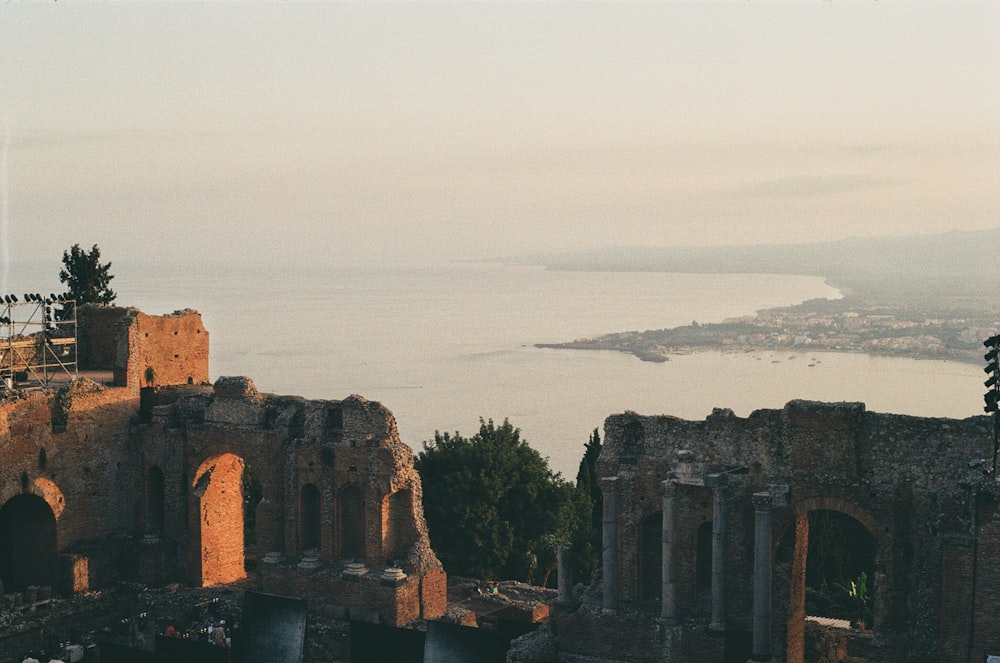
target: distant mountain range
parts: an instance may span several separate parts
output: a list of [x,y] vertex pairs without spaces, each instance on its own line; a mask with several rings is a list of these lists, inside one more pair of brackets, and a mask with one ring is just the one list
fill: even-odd
[[996,301],[1000,295],[1000,227],[984,231],[871,238],[852,238],[828,242],[801,244],[699,247],[622,247],[536,256],[518,261],[542,265],[553,270],[606,271],[654,271],[700,273],[774,273],[824,276],[831,284],[854,294],[873,299],[925,299],[954,298]]

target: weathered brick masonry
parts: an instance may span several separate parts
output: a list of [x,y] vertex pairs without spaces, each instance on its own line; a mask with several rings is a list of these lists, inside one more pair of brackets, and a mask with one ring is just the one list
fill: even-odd
[[843,633],[841,655],[869,661],[980,661],[1000,651],[1000,515],[997,483],[975,461],[992,456],[992,422],[984,416],[960,420],[922,418],[869,412],[859,403],[827,404],[793,400],[780,410],[760,410],[743,419],[726,410],[716,410],[704,422],[628,413],[606,419],[606,441],[598,466],[605,492],[605,553],[602,577],[575,609],[556,612],[554,630],[563,661],[589,656],[618,661],[803,661],[805,648],[805,566],[810,510],[832,510],[852,517],[869,532],[875,544],[874,621],[867,632]]
[[[371,619],[395,625],[442,615],[446,608],[446,576],[430,548],[422,508],[422,491],[410,448],[400,441],[392,414],[381,405],[354,395],[341,401],[317,401],[258,393],[250,378],[230,377],[208,384],[208,336],[196,311],[183,311],[165,316],[149,316],[133,309],[81,309],[80,329],[81,365],[113,371],[113,380],[104,385],[81,378],[53,392],[10,395],[0,406],[0,590],[0,608],[40,586],[65,595],[125,580],[156,584],[179,580],[200,586],[241,581],[249,570],[271,592],[298,591],[348,614],[352,610]],[[254,477],[263,497],[258,505],[244,505],[244,477]],[[244,517],[249,507],[256,520],[256,542],[244,542]]]

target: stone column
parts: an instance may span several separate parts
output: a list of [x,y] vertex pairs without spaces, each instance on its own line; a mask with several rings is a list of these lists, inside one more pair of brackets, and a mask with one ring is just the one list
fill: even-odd
[[662,481],[662,577],[661,600],[661,617],[668,624],[676,624],[676,581],[674,567],[676,535],[676,500],[678,485],[673,479]]
[[570,547],[565,545],[559,545],[557,555],[558,581],[558,603],[568,606],[572,601],[572,560]]
[[772,500],[769,492],[754,493],[752,500],[755,512],[755,522],[753,620],[753,638],[751,662],[767,662],[771,660],[770,632],[771,602],[771,585],[772,563],[771,557],[772,541]]
[[602,560],[603,590],[603,608],[610,611],[617,609],[618,596],[618,477],[613,477],[601,478],[601,487],[603,498]]
[[710,630],[724,631],[726,626],[725,585],[726,568],[725,545],[726,528],[724,500],[728,476],[723,474],[713,474],[706,477],[705,484],[712,489],[713,501],[712,552],[711,602],[711,615]]

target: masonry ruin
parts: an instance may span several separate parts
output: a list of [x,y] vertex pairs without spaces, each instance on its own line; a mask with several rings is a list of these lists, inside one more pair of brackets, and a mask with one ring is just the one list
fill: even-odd
[[[984,661],[1000,653],[1000,564],[1000,492],[996,481],[982,472],[992,454],[991,420],[984,416],[960,420],[924,418],[867,412],[863,404],[792,401],[781,410],[760,410],[743,419],[719,408],[702,422],[627,413],[606,419],[606,441],[598,466],[604,498],[604,545],[601,578],[573,604],[555,612],[549,637],[559,649],[559,661],[785,661],[792,663],[807,661]],[[870,540],[874,621],[859,628],[828,628],[807,621],[804,602],[810,513],[831,512],[856,523]]]
[[[132,581],[158,587],[176,581],[202,587],[253,580],[261,590],[304,598],[346,615],[393,627],[442,616],[447,606],[446,575],[430,547],[422,509],[422,491],[410,448],[400,441],[393,416],[384,406],[355,395],[335,402],[259,393],[249,377],[224,377],[208,384],[209,335],[194,310],[152,317],[134,309],[83,306],[79,314],[80,369],[103,371],[104,383],[83,376],[52,389],[7,391],[0,409],[0,608],[33,609],[33,603]],[[0,631],[0,652],[6,653],[4,635]]]
[[[561,584],[545,628],[514,643],[508,657],[513,663],[802,662],[982,661],[1000,653],[1000,494],[996,480],[983,472],[993,451],[989,418],[933,419],[867,412],[863,404],[793,401],[780,410],[760,410],[743,419],[719,408],[702,422],[626,413],[608,417],[598,469],[604,498],[604,546],[601,573],[590,586]],[[125,307],[80,307],[78,348],[81,377],[50,389],[7,391],[0,406],[0,611],[30,611],[57,596],[89,596],[93,590],[130,582],[161,588],[177,582],[200,588],[247,586],[307,600],[310,612],[390,627],[437,619],[448,609],[446,576],[430,546],[411,449],[400,441],[390,410],[356,395],[334,402],[260,393],[247,377],[224,377],[208,384],[209,335],[194,310],[153,317]],[[811,513],[834,514],[855,527],[869,558],[872,619],[866,624],[829,626],[806,617]],[[24,642],[0,627],[0,663],[6,663]]]

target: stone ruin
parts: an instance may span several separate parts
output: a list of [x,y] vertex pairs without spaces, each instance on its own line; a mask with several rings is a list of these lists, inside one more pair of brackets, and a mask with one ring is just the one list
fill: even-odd
[[[54,390],[8,393],[0,406],[0,609],[28,610],[53,597],[79,595],[127,581],[155,587],[177,582],[203,587],[252,581],[260,590],[304,598],[332,614],[395,627],[442,616],[447,608],[446,575],[430,547],[422,506],[422,492],[411,449],[400,440],[393,415],[383,406],[358,396],[332,401],[262,394],[247,377],[225,377],[208,384],[208,334],[194,310],[153,317],[132,309],[85,306],[80,310],[80,365],[101,379],[81,377]],[[0,628],[0,653],[14,652]]]
[[[702,422],[627,413],[607,418],[605,444],[597,466],[603,493],[603,560],[599,579],[572,603],[554,611],[549,628],[534,637],[549,656],[514,660],[660,662],[829,661],[894,663],[900,661],[984,661],[1000,652],[1000,485],[983,469],[992,467],[992,421],[982,416],[961,420],[868,413],[863,404],[792,401],[781,410],[760,410],[743,419],[719,408]],[[810,511],[833,511],[858,523],[875,550],[871,585],[874,622],[853,628],[806,618],[805,583]]]
[[[507,656],[512,663],[797,662],[981,661],[1000,653],[1000,492],[995,478],[982,471],[992,466],[992,423],[986,416],[957,420],[872,413],[859,403],[828,404],[794,401],[779,410],[760,410],[743,419],[721,408],[701,422],[628,413],[608,417],[599,469],[604,500],[603,566],[593,584],[570,589],[565,578],[544,627],[514,643]],[[411,449],[401,442],[390,411],[357,395],[331,402],[259,393],[248,377],[226,377],[208,384],[208,334],[195,311],[152,317],[132,309],[81,307],[79,340],[81,368],[103,371],[46,392],[8,393],[0,404],[0,616],[30,611],[70,595],[100,601],[95,589],[119,586],[232,588],[251,583],[264,591],[306,598],[312,613],[393,627],[447,616],[446,577],[430,546]],[[870,537],[873,559],[873,621],[862,629],[828,625],[806,617],[804,594],[810,512],[831,511],[851,519]],[[0,663],[23,643],[0,622]]]

